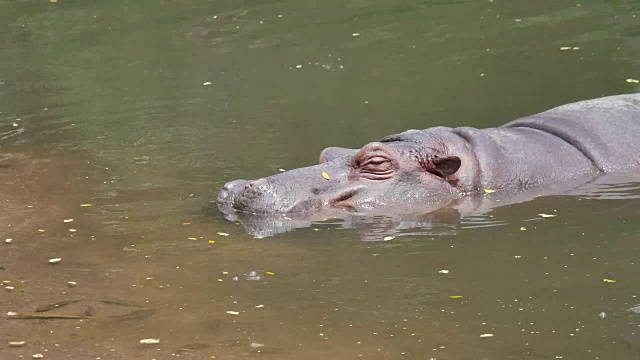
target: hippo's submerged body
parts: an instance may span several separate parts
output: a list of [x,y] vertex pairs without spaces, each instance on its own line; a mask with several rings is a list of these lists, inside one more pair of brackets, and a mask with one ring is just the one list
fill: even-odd
[[496,128],[478,129],[466,127],[454,128],[438,127],[421,130],[411,130],[368,144],[361,149],[328,148],[321,153],[319,165],[297,169],[253,181],[238,180],[227,183],[221,191],[217,201],[220,209],[227,214],[236,211],[255,214],[315,214],[330,209],[344,209],[357,212],[364,212],[411,207],[433,209],[444,207],[470,194],[483,194],[485,189],[512,192],[531,188],[550,187],[577,182],[586,182],[601,174],[620,171],[640,171],[640,93],[607,97],[564,105],[539,114],[522,118]]

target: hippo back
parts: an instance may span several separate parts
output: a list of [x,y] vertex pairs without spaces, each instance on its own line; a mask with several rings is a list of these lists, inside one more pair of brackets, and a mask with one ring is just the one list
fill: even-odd
[[625,95],[613,96],[578,102],[557,107],[541,113],[512,121],[502,126],[510,128],[533,128],[556,136],[571,144],[591,160],[596,167],[602,171],[606,172],[629,169],[640,169],[640,102],[640,93]]

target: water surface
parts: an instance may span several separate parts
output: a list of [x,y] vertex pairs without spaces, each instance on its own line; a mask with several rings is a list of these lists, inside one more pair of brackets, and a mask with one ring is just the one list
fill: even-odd
[[[43,352],[46,358],[180,358],[369,359],[635,359],[640,353],[640,318],[628,309],[638,304],[640,191],[637,182],[626,180],[598,183],[559,196],[543,197],[463,218],[447,212],[401,224],[385,218],[328,221],[258,240],[210,207],[218,189],[229,179],[258,177],[316,162],[320,151],[327,146],[358,147],[389,134],[439,125],[488,127],[576,100],[640,91],[639,85],[625,79],[640,79],[640,12],[635,2],[597,0],[579,3],[564,1],[328,1],[303,3],[291,1],[74,2],[0,1],[2,18],[0,74],[0,240],[13,239],[0,245],[0,277],[15,290],[0,291],[0,312],[30,313],[40,306],[71,299],[81,300],[48,313],[94,316],[84,320],[0,320],[0,357],[11,359]],[[160,338],[158,345],[139,345],[144,338]],[[9,348],[8,341],[27,341],[24,348]],[[362,241],[387,237],[394,228],[392,241]],[[49,266],[48,259],[60,257],[62,262]]]

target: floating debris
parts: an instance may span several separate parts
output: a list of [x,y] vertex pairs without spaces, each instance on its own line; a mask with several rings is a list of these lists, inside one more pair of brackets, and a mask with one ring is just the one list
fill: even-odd
[[627,81],[625,82],[629,83],[633,83],[635,84],[640,83],[640,80],[631,78],[629,78],[625,80]]
[[208,82],[204,82],[203,85],[203,86],[207,86],[213,84],[211,82],[207,81]]
[[520,227],[521,232],[522,231],[526,231],[527,230],[526,227]]
[[218,235],[223,236],[229,236],[229,234],[224,232],[217,232]]
[[208,243],[211,244],[215,244],[216,242],[216,240],[208,240]]
[[234,315],[239,315],[239,312],[235,311],[226,311],[227,314]]
[[61,262],[62,259],[60,258],[52,258],[48,260],[49,264],[57,264],[57,263]]
[[92,316],[86,315],[79,315],[57,314],[51,314],[29,313],[22,313],[8,312],[7,317],[11,319],[18,319],[22,320],[33,319],[87,319],[92,318]]
[[460,299],[464,297],[460,295],[459,295],[451,295],[450,298],[453,299]]
[[183,222],[182,225],[189,225],[192,223],[190,222]]
[[38,229],[38,232],[43,233],[46,231],[43,229]]
[[10,238],[6,238],[5,240],[5,244],[6,242],[7,244],[12,242],[14,240]]
[[11,286],[5,286],[5,290],[10,291],[14,290],[15,288]]
[[75,220],[71,218],[69,219],[64,219],[63,222],[65,223],[69,223],[74,221]]
[[189,237],[188,240],[190,240],[194,241],[199,240],[195,237]]
[[271,275],[273,275],[271,276],[275,275],[275,273],[270,271],[268,271],[264,274]]
[[394,239],[396,237],[392,236],[387,236],[383,238],[383,241],[389,241]]
[[558,215],[548,214],[541,213],[539,214],[538,215],[543,218],[548,218],[555,217]]
[[11,341],[13,342],[9,342],[9,346],[12,347],[22,347],[26,345],[26,342],[24,341]]
[[77,284],[78,283],[74,281],[71,281],[67,282],[67,285],[70,287],[75,287]]
[[329,180],[330,180],[330,179],[329,175],[325,172],[321,172],[323,173],[321,174],[324,179]]
[[139,341],[141,345],[142,344],[148,344],[146,345],[154,344],[158,344],[160,343],[160,339],[156,338],[146,338],[148,339],[143,339]]
[[252,281],[257,281],[261,280],[261,278],[257,273],[256,271],[250,271],[249,273],[245,274],[245,280]]
[[89,203],[84,203],[86,204],[80,204],[81,207],[90,207],[93,205]]
[[600,318],[602,319],[606,318],[607,314],[604,312],[600,312],[599,315]]
[[352,33],[353,38],[354,37],[356,37],[360,36],[360,33],[359,33],[355,32],[357,33]]
[[281,168],[277,170],[281,171],[279,172],[285,172],[286,170]]
[[482,334],[481,333],[480,338],[489,338],[494,336],[494,334],[488,333],[484,333],[486,334]]
[[[38,353],[33,355],[32,354],[32,359],[43,359],[44,357],[44,355],[40,353]],[[56,0],[49,0],[52,2],[56,2]]]
[[437,271],[441,274],[448,274],[449,272],[449,270],[444,269]]
[[261,304],[259,305],[253,306],[256,308],[264,308],[265,305]]
[[605,278],[604,277],[603,282],[610,283],[615,283],[618,281],[611,279]]
[[485,194],[492,194],[496,192],[496,190],[488,188],[487,188],[485,189],[484,190]]

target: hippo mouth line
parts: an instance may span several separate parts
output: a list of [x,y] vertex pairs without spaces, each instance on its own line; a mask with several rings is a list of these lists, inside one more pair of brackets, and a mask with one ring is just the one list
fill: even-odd
[[358,188],[353,188],[345,190],[341,192],[333,199],[329,200],[328,205],[335,208],[341,208],[354,209],[354,201],[352,200],[354,196],[358,194],[362,187],[356,187]]

